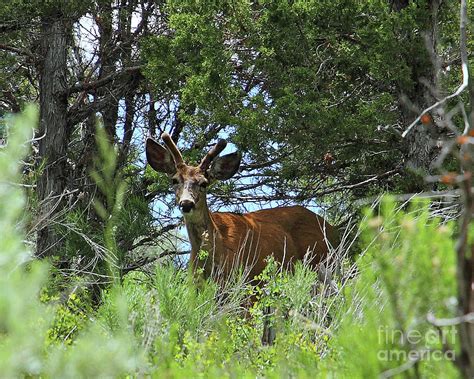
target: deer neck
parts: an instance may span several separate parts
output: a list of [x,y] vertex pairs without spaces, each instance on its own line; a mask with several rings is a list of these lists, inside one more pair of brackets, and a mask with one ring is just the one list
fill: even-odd
[[195,207],[190,214],[184,214],[184,218],[186,227],[190,241],[193,253],[197,254],[202,249],[207,250],[209,249],[208,242],[213,240],[216,229],[210,212],[205,199]]

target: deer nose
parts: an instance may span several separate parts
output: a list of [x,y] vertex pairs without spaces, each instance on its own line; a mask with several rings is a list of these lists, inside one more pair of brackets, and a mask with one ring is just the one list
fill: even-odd
[[184,213],[189,213],[195,207],[195,203],[193,201],[189,200],[182,200],[179,205],[181,209]]

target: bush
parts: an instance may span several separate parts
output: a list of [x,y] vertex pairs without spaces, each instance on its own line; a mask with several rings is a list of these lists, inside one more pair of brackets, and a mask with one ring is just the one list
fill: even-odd
[[356,378],[374,377],[380,375],[394,376],[398,371],[421,377],[457,377],[453,361],[457,341],[455,329],[438,330],[426,320],[429,312],[439,317],[453,317],[455,313],[456,278],[455,271],[455,255],[452,223],[442,224],[440,220],[430,217],[428,203],[415,201],[407,212],[399,211],[392,200],[384,199],[381,214],[368,217],[365,224],[364,243],[368,248],[367,254],[358,261],[360,275],[351,287],[347,288],[348,303],[341,327],[332,343],[335,349],[337,359],[331,362],[335,371]]

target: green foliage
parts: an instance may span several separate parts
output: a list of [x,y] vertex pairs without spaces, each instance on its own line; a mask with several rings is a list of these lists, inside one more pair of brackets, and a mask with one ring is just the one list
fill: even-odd
[[120,280],[120,269],[124,261],[117,246],[117,230],[118,218],[123,208],[125,194],[126,192],[126,184],[123,180],[117,166],[117,153],[107,137],[105,130],[101,127],[97,127],[96,132],[96,140],[98,147],[98,156],[95,163],[95,168],[90,174],[101,193],[104,198],[102,202],[98,197],[94,202],[94,206],[97,213],[102,219],[104,223],[104,239],[106,251],[105,262],[107,264],[109,273],[115,282]]
[[0,137],[1,139],[5,139],[7,136],[6,123],[3,115],[0,114]]
[[157,293],[157,299],[160,304],[160,313],[165,320],[176,322],[180,327],[196,336],[199,332],[204,332],[209,328],[208,324],[217,313],[216,305],[214,299],[217,289],[215,283],[204,283],[199,292],[192,282],[192,278],[184,272],[178,271],[172,267],[161,267],[159,275],[156,275],[155,286]]
[[[277,376],[281,369],[290,371],[297,367],[302,370],[310,368],[306,364],[311,360],[315,368],[319,353],[312,334],[308,334],[306,326],[298,327],[299,322],[295,320],[280,330],[282,335],[274,346],[268,348],[261,345],[263,315],[254,309],[252,318],[247,318],[233,310],[226,311],[225,303],[218,306],[216,302],[216,284],[209,282],[200,283],[199,290],[186,273],[169,266],[158,267],[151,280],[142,274],[134,274],[126,277],[121,290],[129,316],[128,322],[136,337],[147,351],[152,364],[151,371],[162,376],[166,374],[179,377],[189,375],[202,375],[206,377],[229,376],[250,377],[262,372]],[[106,324],[109,331],[118,331],[120,327],[117,318],[115,291],[104,293],[104,301],[97,313],[97,322]],[[281,275],[281,282],[286,283],[286,295],[292,295],[306,284],[301,280],[303,267],[299,267],[296,275]],[[296,360],[290,369],[287,364],[288,359]],[[269,286],[275,286],[275,281],[269,280]],[[265,300],[261,296],[262,305],[269,303]],[[264,307],[256,303],[255,309]]]
[[257,278],[262,285],[256,286],[255,291],[257,296],[260,300],[258,306],[274,306],[276,305],[284,307],[283,312],[287,312],[291,309],[297,312],[301,312],[302,310],[306,309],[311,300],[312,289],[317,280],[315,272],[307,267],[303,266],[301,262],[296,263],[293,274],[289,275],[283,271],[277,262],[272,258],[270,258],[264,271]]
[[[441,224],[439,220],[430,218],[426,202],[414,202],[407,212],[399,211],[392,200],[384,199],[381,215],[368,218],[364,243],[369,247],[365,256],[359,260],[360,275],[354,286],[348,287],[349,311],[344,317],[337,337],[333,342],[339,352],[337,356],[338,366],[345,374],[355,378],[374,377],[387,370],[398,368],[413,359],[413,367],[407,367],[407,371],[412,374],[416,371],[423,377],[457,377],[453,361],[457,342],[456,329],[449,328],[439,331],[426,320],[429,312],[438,317],[453,317],[455,313],[455,302],[456,287],[454,238],[452,224]],[[443,352],[444,347],[450,351]]]
[[22,239],[20,218],[25,204],[25,200],[19,186],[15,185],[20,175],[20,166],[19,162],[27,152],[27,146],[25,142],[32,135],[32,129],[36,123],[37,113],[35,107],[29,107],[24,114],[10,121],[8,144],[0,152],[0,347],[0,370],[5,377],[13,377],[29,373],[38,373],[42,364],[42,354],[44,350],[44,337],[51,317],[51,313],[46,306],[34,300],[45,277],[46,273],[45,266],[37,262],[32,262],[26,269],[25,265],[31,258],[30,254],[24,244]]
[[86,293],[82,296],[75,293],[71,293],[65,302],[56,304],[60,300],[58,296],[52,297],[43,292],[40,298],[41,302],[52,305],[54,312],[54,317],[48,331],[47,344],[55,344],[53,343],[69,345],[75,340],[76,340],[79,334],[86,326],[88,322],[88,316],[92,311],[91,303]]
[[[399,169],[407,154],[407,141],[400,138],[399,131],[407,122],[416,107],[423,108],[426,89],[420,82],[420,78],[433,78],[433,62],[426,48],[426,37],[432,30],[433,17],[427,1],[410,1],[409,6],[399,12],[392,11],[387,1],[379,0],[362,2],[353,0],[321,1],[263,1],[256,3],[246,1],[198,2],[186,0],[168,1],[164,10],[169,21],[170,33],[147,39],[142,54],[147,63],[145,75],[154,85],[157,98],[170,103],[184,122],[183,139],[192,141],[224,131],[254,162],[267,162],[275,160],[279,163],[258,172],[264,181],[267,176],[275,177],[270,186],[276,195],[291,192],[306,198],[314,197],[314,183],[324,183],[328,176],[337,181],[356,183],[363,177]],[[436,48],[440,56],[447,59],[457,49],[458,3],[452,2],[439,7]],[[396,191],[424,187],[418,173],[412,173],[419,178],[394,178],[385,182],[388,188]],[[459,82],[459,70],[454,68],[439,75],[442,84],[447,92]],[[353,190],[356,198],[381,191],[378,184]],[[330,151],[336,161],[330,169],[324,166],[323,156]],[[413,105],[405,106],[400,99],[405,95]]]
[[91,7],[92,3],[90,0],[78,2],[73,2],[66,0],[13,0],[3,4],[0,8],[0,19],[7,21],[15,20],[19,15],[26,16],[31,20],[35,17],[47,17],[58,12],[58,8],[65,14],[81,14],[86,11]]

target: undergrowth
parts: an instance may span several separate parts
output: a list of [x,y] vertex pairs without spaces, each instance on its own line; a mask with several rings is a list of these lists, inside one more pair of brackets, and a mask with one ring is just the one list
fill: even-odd
[[[334,276],[337,292],[329,293],[317,285],[316,274],[302,264],[297,264],[293,273],[281,272],[275,262],[270,262],[261,277],[261,285],[256,288],[236,288],[235,292],[253,291],[257,301],[248,312],[243,308],[239,296],[222,296],[216,283],[208,281],[196,286],[188,273],[171,265],[157,265],[153,274],[132,271],[102,290],[99,307],[92,300],[87,287],[79,283],[71,292],[58,291],[47,264],[33,259],[24,242],[21,220],[25,199],[20,186],[13,184],[20,180],[20,161],[26,152],[26,141],[35,122],[36,112],[31,107],[10,126],[8,145],[0,151],[0,372],[3,377],[193,377],[218,378],[293,377],[297,378],[334,377],[361,378],[400,376],[423,377],[454,377],[458,375],[452,363],[457,344],[456,330],[435,328],[427,320],[428,313],[438,317],[453,317],[455,310],[454,226],[430,217],[427,203],[415,203],[408,209],[401,209],[389,199],[365,217],[361,229],[362,244],[365,248],[356,260],[357,276]],[[270,317],[277,339],[270,347],[261,344],[264,317]],[[114,249],[113,225],[107,224],[108,249]],[[263,313],[268,307],[274,310],[270,316]],[[108,208],[113,212],[112,198]]]

